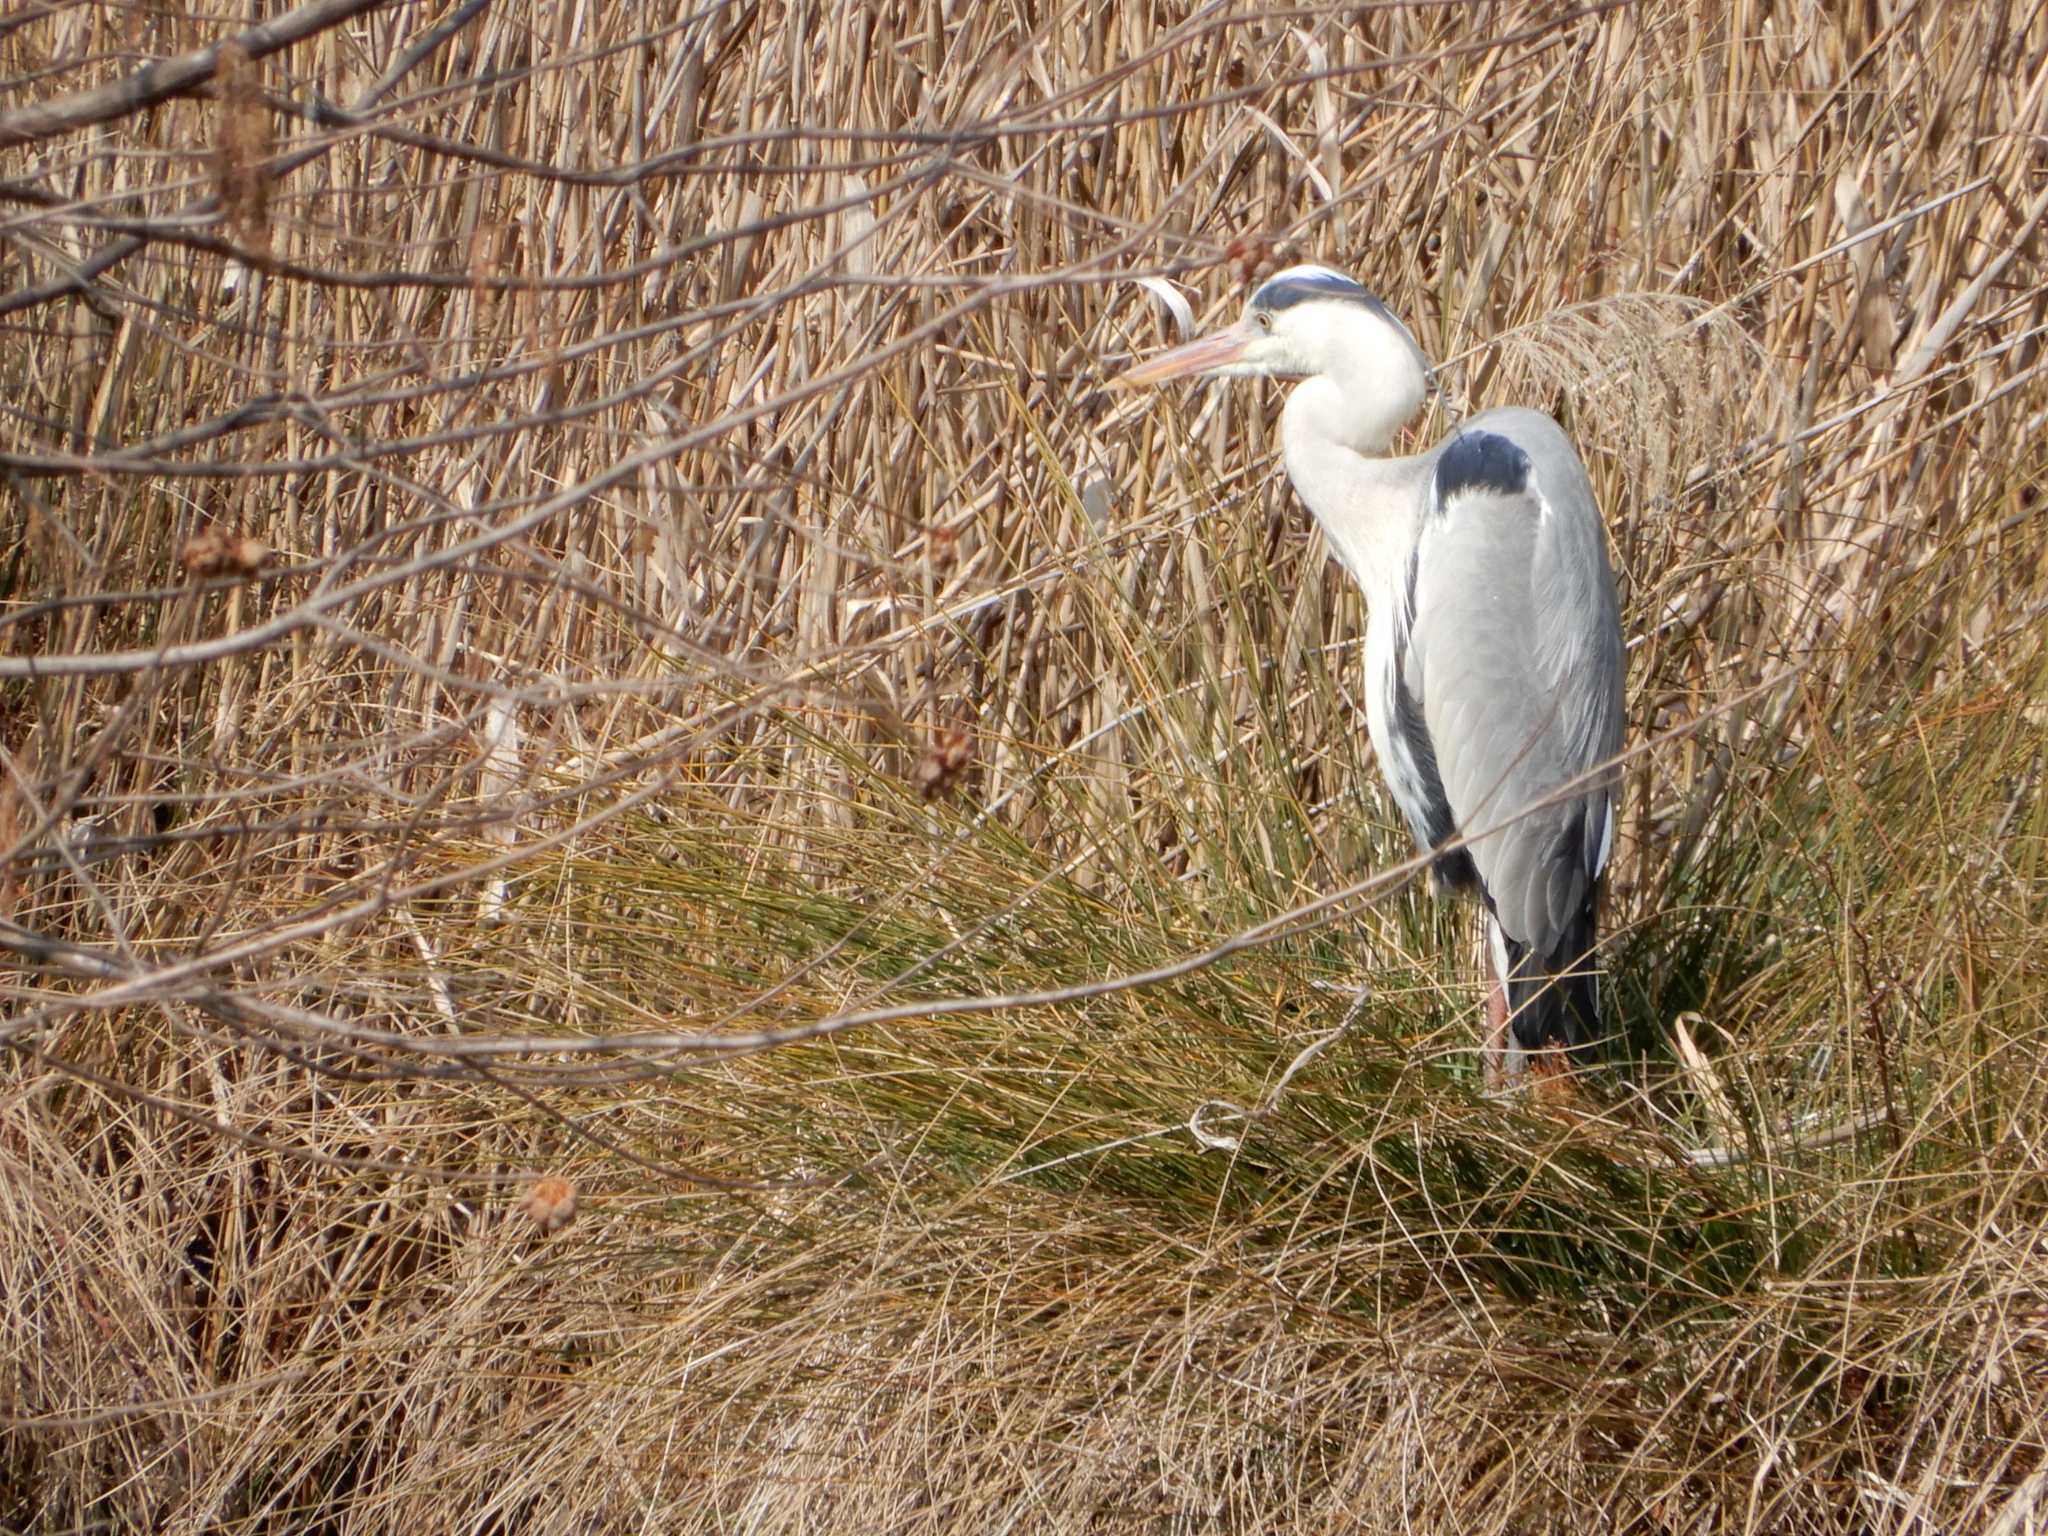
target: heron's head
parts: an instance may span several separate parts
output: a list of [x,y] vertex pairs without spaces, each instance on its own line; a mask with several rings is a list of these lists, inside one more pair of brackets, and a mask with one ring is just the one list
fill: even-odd
[[1149,358],[1117,376],[1116,383],[1141,387],[1187,376],[1257,376],[1328,380],[1335,388],[1322,406],[1331,414],[1349,414],[1358,428],[1338,435],[1359,439],[1359,446],[1382,446],[1419,408],[1428,386],[1429,367],[1411,333],[1386,305],[1352,279],[1326,266],[1302,265],[1279,272],[1254,291],[1239,323]]

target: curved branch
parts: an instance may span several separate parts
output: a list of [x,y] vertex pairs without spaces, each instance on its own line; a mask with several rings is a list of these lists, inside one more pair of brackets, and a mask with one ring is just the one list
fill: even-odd
[[[0,113],[0,149],[12,148],[123,117],[171,97],[193,94],[214,75],[223,42],[157,61],[115,82],[53,101]],[[385,4],[387,0],[314,0],[294,11],[242,31],[231,40],[252,59],[265,57]]]

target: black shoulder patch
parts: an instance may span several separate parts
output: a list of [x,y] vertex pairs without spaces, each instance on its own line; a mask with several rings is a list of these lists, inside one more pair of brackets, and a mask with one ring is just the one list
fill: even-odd
[[1440,511],[1458,493],[1477,491],[1510,496],[1528,489],[1531,467],[1528,455],[1511,440],[1498,434],[1480,430],[1462,432],[1453,437],[1443,450],[1434,469],[1434,499]]

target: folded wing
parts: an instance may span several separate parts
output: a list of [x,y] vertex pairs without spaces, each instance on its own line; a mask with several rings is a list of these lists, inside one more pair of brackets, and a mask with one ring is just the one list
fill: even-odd
[[1446,821],[1468,840],[1470,864],[1502,935],[1517,1037],[1527,1047],[1559,1037],[1573,1044],[1598,1027],[1596,993],[1588,985],[1551,987],[1556,978],[1590,976],[1594,893],[1612,845],[1614,772],[1597,772],[1621,747],[1624,658],[1604,532],[1585,469],[1555,421],[1534,411],[1506,410],[1475,417],[1440,449],[1409,574],[1404,631],[1396,650],[1397,713],[1406,712],[1411,755],[1428,757]]

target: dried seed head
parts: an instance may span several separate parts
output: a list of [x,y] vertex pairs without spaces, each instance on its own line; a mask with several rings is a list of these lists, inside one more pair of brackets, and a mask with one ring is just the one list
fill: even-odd
[[547,1175],[536,1179],[527,1189],[518,1203],[518,1209],[532,1220],[543,1234],[551,1235],[565,1227],[575,1218],[578,1208],[578,1190],[572,1182],[558,1175]]
[[1233,238],[1226,247],[1225,255],[1235,266],[1239,279],[1249,287],[1279,270],[1279,262],[1271,243],[1260,235],[1240,235]]
[[178,564],[189,578],[202,579],[230,576],[246,579],[259,573],[272,559],[273,551],[258,539],[230,534],[218,529],[208,529],[187,540],[177,555]]
[[220,46],[215,74],[216,92],[222,108],[215,159],[217,189],[230,239],[246,250],[266,255],[270,250],[269,161],[272,150],[270,111],[263,98],[259,70],[246,51],[231,41]]
[[500,282],[516,264],[520,226],[511,219],[479,219],[470,239],[467,264],[468,277],[476,286],[476,305],[480,320],[496,314],[506,292]]
[[925,800],[933,800],[951,790],[974,759],[976,749],[973,738],[963,728],[951,727],[940,732],[917,766],[915,780]]

